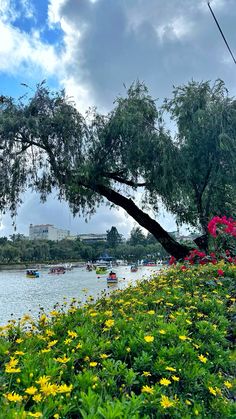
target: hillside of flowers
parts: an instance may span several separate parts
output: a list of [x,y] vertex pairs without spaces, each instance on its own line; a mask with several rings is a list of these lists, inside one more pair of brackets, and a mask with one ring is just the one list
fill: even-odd
[[83,308],[74,300],[66,307],[55,307],[48,317],[43,311],[36,322],[28,316],[23,317],[19,324],[12,321],[1,329],[0,348],[0,418],[91,418],[133,418],[236,418],[235,396],[236,382],[234,375],[236,368],[235,332],[236,300],[235,284],[236,267],[232,261],[195,265],[186,261],[184,265],[178,264],[147,280],[141,281],[134,287],[105,296],[95,303],[89,301]]

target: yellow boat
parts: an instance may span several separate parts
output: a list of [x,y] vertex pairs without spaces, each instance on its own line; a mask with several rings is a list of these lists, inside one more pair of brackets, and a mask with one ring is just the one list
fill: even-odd
[[106,266],[98,266],[96,269],[96,274],[101,275],[106,274],[108,270]]
[[33,269],[30,269],[26,271],[26,277],[29,278],[38,278],[39,276],[39,272],[37,270]]

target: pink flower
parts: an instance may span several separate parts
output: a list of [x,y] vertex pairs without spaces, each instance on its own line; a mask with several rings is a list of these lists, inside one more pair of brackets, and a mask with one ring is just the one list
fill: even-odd
[[224,276],[224,271],[222,269],[218,269],[220,270],[217,270],[218,275],[220,276]]
[[176,263],[176,258],[173,256],[172,255],[169,261],[169,265],[172,265]]

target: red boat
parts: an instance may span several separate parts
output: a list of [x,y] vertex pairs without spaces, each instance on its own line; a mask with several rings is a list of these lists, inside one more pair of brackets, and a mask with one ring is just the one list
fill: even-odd
[[108,277],[107,278],[107,283],[109,284],[113,283],[117,283],[118,281],[118,279],[116,273],[115,273],[111,271]]
[[57,275],[61,274],[65,274],[66,270],[65,267],[61,266],[54,266],[56,267],[52,267],[48,273],[51,274]]

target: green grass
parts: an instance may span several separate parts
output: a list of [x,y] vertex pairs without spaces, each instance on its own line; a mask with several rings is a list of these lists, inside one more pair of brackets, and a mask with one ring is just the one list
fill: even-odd
[[[95,304],[90,303],[79,309],[75,300],[67,307],[57,307],[51,313],[50,318],[41,313],[38,323],[26,317],[22,319],[21,324],[11,323],[1,331],[0,346],[0,395],[1,399],[0,418],[26,418],[30,417],[57,418],[128,418],[236,418],[234,398],[236,383],[234,375],[236,364],[235,335],[235,288],[236,266],[219,264],[214,266],[193,267],[183,272],[180,268],[176,267],[126,290],[114,292],[110,297],[101,299]],[[224,272],[224,277],[219,278],[217,271],[220,267]]]

